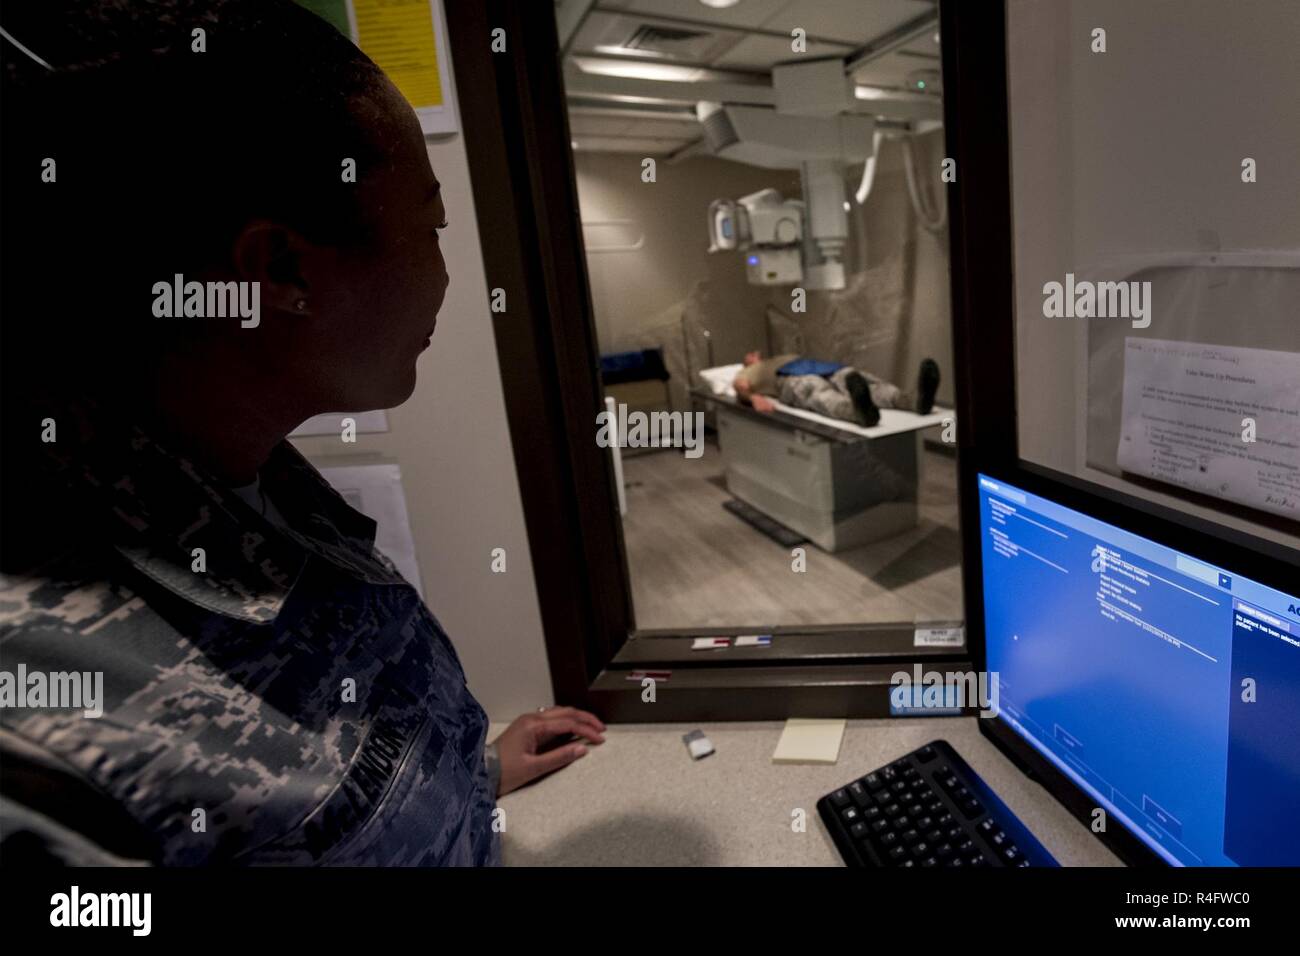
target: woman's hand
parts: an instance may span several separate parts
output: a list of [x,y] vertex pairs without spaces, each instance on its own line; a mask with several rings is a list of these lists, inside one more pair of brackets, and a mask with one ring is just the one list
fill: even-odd
[[579,740],[538,753],[549,743],[572,734],[595,744],[603,743],[605,726],[595,715],[570,707],[551,707],[517,717],[495,741],[501,769],[498,796],[506,794],[538,778],[570,764],[587,753],[587,746]]

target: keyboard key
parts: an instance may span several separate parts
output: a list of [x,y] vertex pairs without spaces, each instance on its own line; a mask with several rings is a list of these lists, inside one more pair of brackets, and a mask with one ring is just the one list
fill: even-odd
[[903,843],[909,846],[918,842],[920,838],[920,834],[916,829],[912,828],[902,833],[901,838]]
[[916,824],[920,829],[925,830],[931,829],[934,825],[935,822],[933,818],[929,816],[924,816],[917,819]]
[[863,822],[859,821],[850,827],[850,835],[855,839],[863,839],[869,836],[869,831],[867,825]]
[[915,857],[919,858],[929,854],[930,848],[929,844],[922,841],[911,846],[911,851]]
[[991,819],[986,819],[978,824],[977,827],[981,834],[990,834],[998,830],[996,823]]
[[872,772],[862,779],[865,784],[870,791],[874,791],[879,789],[884,786],[885,782],[878,773]]
[[1010,863],[1016,863],[1024,857],[1019,850],[1014,844],[1008,844],[1002,851],[1003,859]]
[[884,847],[890,847],[896,845],[899,841],[898,835],[893,832],[887,831],[882,833],[877,837],[877,841]]
[[843,788],[832,794],[831,801],[836,808],[842,808],[848,806],[851,801],[851,799],[847,789]]
[[902,813],[902,809],[898,803],[891,803],[884,808],[884,812],[887,817],[894,817]]
[[878,834],[887,831],[889,828],[889,823],[886,819],[882,818],[874,821],[869,825],[872,832]]
[[965,865],[961,857],[957,856],[952,856],[946,861],[946,866],[951,867],[963,867]]
[[972,854],[966,858],[968,865],[974,867],[980,867],[989,865],[987,859],[981,854]]
[[932,843],[936,843],[943,839],[943,834],[938,829],[927,831],[925,834],[926,839]]
[[948,825],[954,823],[954,819],[950,813],[944,811],[937,819],[937,823],[941,826]]
[[952,845],[948,843],[943,843],[938,846],[935,851],[935,856],[942,860],[947,858],[953,855],[954,849]]
[[896,862],[902,861],[907,859],[907,850],[902,846],[895,846],[891,849],[890,849],[887,855],[890,860]]
[[916,752],[917,758],[922,762],[928,762],[936,757],[937,753],[931,745],[925,745]]
[[900,816],[893,818],[892,824],[895,831],[900,831],[911,828],[913,824],[911,818],[905,815],[900,815]]
[[897,777],[897,772],[891,767],[887,767],[878,772],[885,783],[892,783]]
[[842,811],[841,815],[846,825],[851,825],[860,819],[860,814],[857,808],[852,806]]
[[984,807],[976,800],[972,798],[962,803],[961,808],[968,818],[973,819],[981,815],[985,812]]
[[921,867],[934,867],[938,865],[938,860],[932,856],[921,861]]
[[879,817],[882,813],[881,808],[877,805],[873,804],[866,807],[862,808],[861,813],[864,819],[868,820],[868,821]]
[[909,813],[914,817],[917,817],[924,814],[924,809],[922,805],[918,803],[913,803],[907,807]]

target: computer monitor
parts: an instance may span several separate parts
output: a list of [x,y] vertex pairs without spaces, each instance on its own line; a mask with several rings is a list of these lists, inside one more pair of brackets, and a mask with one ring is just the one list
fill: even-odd
[[[999,709],[991,736],[1025,756],[1027,765],[1055,767],[1050,787],[1087,820],[1123,828],[1157,857],[1172,865],[1296,865],[1300,858],[1300,598],[1251,579],[1218,552],[1190,554],[1131,529],[1157,526],[1128,512],[1127,528],[1064,505],[1048,483],[1036,494],[980,472],[977,479],[985,668],[998,675]],[[1286,586],[1300,582],[1287,572],[1274,576]]]

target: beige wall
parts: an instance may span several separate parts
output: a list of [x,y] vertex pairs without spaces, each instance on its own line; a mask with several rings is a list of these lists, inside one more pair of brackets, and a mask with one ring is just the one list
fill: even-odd
[[[320,466],[363,461],[379,456],[400,465],[426,601],[451,637],[465,667],[470,688],[492,718],[501,722],[553,701],[541,622],[504,405],[465,151],[459,134],[429,144],[430,161],[442,185],[449,225],[443,244],[451,283],[431,346],[419,360],[417,390],[405,404],[389,412],[389,433],[359,436],[354,446],[332,438],[297,439],[295,444]],[[499,546],[507,551],[506,573],[491,573],[490,553]]]
[[[712,199],[739,196],[769,187],[797,196],[799,178],[794,172],[768,171],[705,156],[674,163],[658,161],[656,183],[642,183],[639,155],[576,151],[574,156],[581,214],[588,248],[587,261],[599,347],[603,353],[653,347],[664,348],[675,405],[684,408],[686,371],[682,360],[681,321],[684,309],[691,312],[694,328],[707,327],[712,331],[717,364],[738,361],[744,350],[763,347],[765,290],[747,284],[739,253],[708,255],[707,207]],[[627,251],[591,251],[608,231],[600,224],[618,220],[631,220],[617,230],[628,240],[640,237],[640,248]],[[692,346],[696,368],[705,366],[703,341],[697,337]]]
[[[874,188],[864,207],[854,206],[854,238],[848,250],[849,284],[842,292],[809,292],[806,314],[791,314],[790,288],[748,285],[740,253],[707,254],[706,212],[714,198],[735,198],[770,186],[795,199],[800,196],[798,171],[768,170],[708,157],[697,157],[674,164],[659,162],[655,184],[641,182],[640,156],[578,152],[575,161],[582,218],[590,249],[600,222],[631,220],[618,228],[626,239],[641,237],[641,247],[625,251],[587,252],[599,344],[603,353],[658,345],[666,350],[676,401],[681,402],[683,374],[679,322],[684,311],[690,314],[692,327],[712,330],[716,364],[739,361],[746,350],[766,346],[765,308],[769,303],[791,317],[802,333],[806,353],[852,363],[909,386],[921,357],[933,356],[945,372],[940,401],[951,395],[951,343],[947,233],[931,234],[919,226],[907,195],[899,144],[884,142]],[[943,140],[941,131],[921,138],[917,161],[936,181]],[[694,338],[695,366],[704,365],[702,343]],[[849,194],[856,188],[858,166],[850,174]]]

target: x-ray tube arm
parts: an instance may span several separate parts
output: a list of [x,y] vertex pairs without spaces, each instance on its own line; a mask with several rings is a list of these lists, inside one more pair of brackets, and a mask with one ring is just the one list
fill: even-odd
[[809,160],[801,165],[802,180],[807,226],[804,231],[803,255],[806,286],[811,289],[841,289],[845,287],[843,252],[848,238],[847,193],[842,164],[827,160]]
[[873,186],[877,160],[884,133],[878,126],[873,132],[872,155],[865,161],[862,180],[855,194],[857,204],[862,205],[868,197]]

